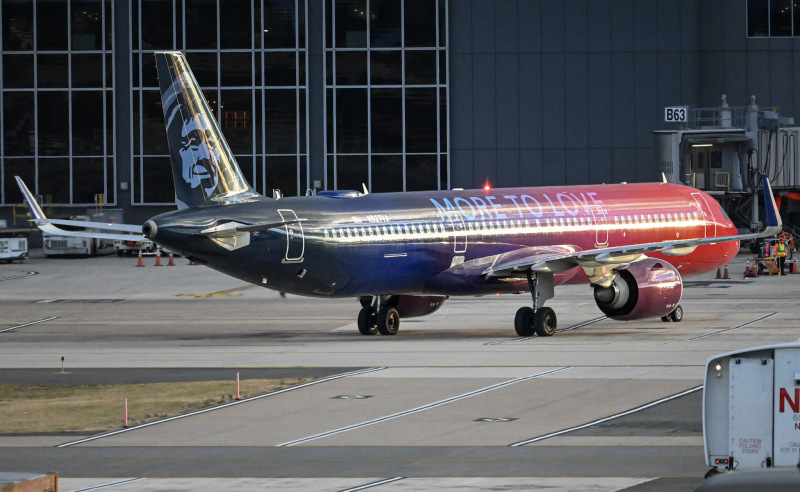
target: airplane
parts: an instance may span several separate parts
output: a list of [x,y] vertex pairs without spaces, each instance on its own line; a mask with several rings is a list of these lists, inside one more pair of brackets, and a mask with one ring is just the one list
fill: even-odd
[[[660,317],[664,321],[682,321],[682,277],[709,272],[728,264],[739,251],[739,241],[772,236],[782,228],[768,178],[762,175],[767,227],[761,232],[740,235],[719,204],[710,196],[694,188],[664,182],[619,184],[383,193],[349,190],[322,191],[308,196],[287,197],[276,190],[272,199],[258,193],[247,183],[182,53],[156,52],[156,60],[178,209],[150,218],[143,226],[48,219],[20,177],[16,178],[37,226],[46,232],[113,239],[147,239],[227,275],[280,292],[322,298],[355,297],[361,304],[356,324],[362,335],[396,335],[402,318],[427,315],[437,310],[448,297],[530,292],[532,303],[517,310],[513,325],[518,336],[553,336],[557,326],[556,313],[544,303],[554,296],[554,287],[568,282],[590,284],[599,310],[610,319],[629,320]],[[107,232],[62,230],[62,224],[103,230]]]

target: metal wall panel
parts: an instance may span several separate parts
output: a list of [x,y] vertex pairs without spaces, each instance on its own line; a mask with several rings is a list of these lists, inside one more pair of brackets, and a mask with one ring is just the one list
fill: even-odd
[[543,126],[542,131],[544,148],[564,148],[566,144],[565,121],[564,67],[564,55],[560,53],[553,54],[547,53],[542,55],[542,110]]
[[451,148],[450,156],[452,161],[451,170],[451,186],[454,188],[472,188],[474,180],[473,172],[474,156],[474,152],[471,150],[455,149]]
[[658,24],[657,29],[658,49],[661,51],[676,51],[680,50],[681,36],[681,24],[680,20],[681,10],[678,2],[659,2],[657,8],[657,14]]
[[[564,51],[565,28],[565,19],[564,4],[559,1],[546,1],[542,3],[541,9],[542,17],[540,25],[542,40],[542,52],[547,53],[556,53]],[[532,25],[531,28],[535,29]]]
[[584,52],[587,50],[588,28],[588,8],[586,0],[565,0],[564,5],[564,11],[566,15],[564,24],[566,32],[565,37],[565,51],[570,52]]
[[475,150],[474,155],[474,183],[478,186],[483,186],[487,180],[490,185],[494,187],[497,180],[497,151],[493,149],[491,150]]
[[590,176],[589,171],[589,152],[587,148],[567,148],[565,157],[566,184],[572,184],[576,185],[588,183]]
[[593,148],[611,148],[612,127],[610,123],[612,110],[612,98],[611,53],[606,52],[602,53],[590,53],[588,58],[588,145]]
[[614,148],[612,158],[612,182],[631,181],[635,178],[636,174],[635,165],[635,159],[636,157],[634,148]]
[[541,11],[541,0],[531,0],[527,1],[520,1],[518,5],[518,24],[521,28],[519,31],[519,53],[536,53],[541,52],[542,44],[542,34],[539,28],[542,24]]
[[651,52],[657,50],[658,46],[658,41],[657,36],[658,28],[657,10],[658,0],[636,0],[634,7],[634,21],[635,43],[635,50]]
[[659,127],[663,109],[659,110],[657,92],[650,89],[657,86],[659,68],[657,62],[657,58],[651,53],[635,53],[635,94],[634,98],[635,126],[635,145],[639,147],[653,145],[653,138],[652,131]]
[[635,46],[634,31],[634,0],[613,0],[611,3],[611,50],[617,52],[634,50]]
[[611,114],[612,136],[612,146],[617,147],[633,147],[634,127],[635,61],[633,52],[612,53],[611,57],[612,71],[612,107]]
[[494,2],[491,0],[473,0],[472,5],[472,47],[474,53],[495,53],[495,37]]
[[542,184],[543,164],[543,160],[542,149],[538,148],[528,149],[524,148],[520,150],[520,186],[537,186]]
[[587,14],[587,34],[587,41],[590,52],[610,51],[611,47],[611,0],[594,0],[588,3]]
[[541,61],[542,57],[540,54],[520,54],[519,59],[519,108],[520,146],[524,148],[542,148],[542,143],[542,70]]
[[546,148],[542,150],[542,180],[541,185],[547,186],[562,185],[566,183],[566,150],[559,148]]
[[746,51],[726,51],[722,53],[724,78],[722,88],[730,105],[745,105],[749,104],[749,95],[746,90],[747,80],[745,71],[747,56]]
[[497,147],[496,136],[495,72],[495,56],[487,54],[475,54],[473,58],[473,70],[472,74],[473,86],[473,97],[472,101],[473,113],[473,143],[475,149],[493,149]]
[[589,183],[613,183],[613,153],[611,149],[592,148],[589,153],[588,157]]
[[747,95],[756,95],[757,103],[765,104],[769,104],[770,99],[769,82],[769,60],[770,56],[768,51],[748,51],[747,56],[746,70],[747,76]]
[[[451,116],[450,120],[451,130],[450,141],[451,149],[473,149],[473,128],[472,105],[473,98],[472,77],[473,57],[469,54],[451,54],[451,65],[450,98]],[[455,174],[455,167],[460,165],[458,161],[453,161],[457,165],[450,167]]]
[[519,186],[520,180],[520,155],[521,151],[516,149],[499,149],[497,152],[497,180],[494,186],[501,187],[515,187]]
[[472,52],[472,31],[471,26],[472,10],[470,2],[460,2],[457,8],[450,7],[449,12],[451,22],[449,36],[449,46],[451,55]]
[[518,58],[517,54],[498,54],[496,58],[496,119],[497,125],[496,144],[498,149],[518,149],[520,145],[519,110],[519,91]]
[[493,17],[495,24],[494,28],[495,36],[495,51],[498,53],[517,53],[519,43],[518,24],[518,4],[517,0],[495,0],[495,13]]
[[565,86],[565,110],[566,148],[586,148],[589,143],[589,86],[587,69],[589,56],[585,53],[567,53],[564,58]]
[[769,67],[770,65],[770,92],[771,96],[769,100],[760,101],[763,104],[768,104],[772,107],[779,107],[781,115],[788,116],[794,116],[800,119],[800,114],[792,113],[788,112],[792,109],[792,94],[794,85],[789,68],[793,60],[792,52],[788,51],[774,51],[770,53]]

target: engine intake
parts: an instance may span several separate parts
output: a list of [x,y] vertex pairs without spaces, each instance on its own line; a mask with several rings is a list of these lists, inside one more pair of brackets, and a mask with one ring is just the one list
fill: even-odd
[[682,279],[678,271],[670,264],[662,260],[649,258],[613,269],[619,275],[609,287],[594,286],[595,301],[602,312],[610,318],[618,320],[629,320],[665,316],[673,311],[682,298]]

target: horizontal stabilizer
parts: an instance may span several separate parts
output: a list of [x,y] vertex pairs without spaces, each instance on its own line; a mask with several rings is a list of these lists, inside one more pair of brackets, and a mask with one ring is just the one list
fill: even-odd
[[[77,221],[57,219],[48,219],[33,195],[19,176],[14,176],[25,201],[31,212],[32,217],[31,221],[42,231],[49,234],[63,236],[82,237],[112,240],[137,241],[145,241],[142,232],[142,227],[138,225],[83,221]],[[82,228],[85,230],[66,230],[56,226],[60,225]],[[99,231],[86,230],[87,229],[96,229]]]

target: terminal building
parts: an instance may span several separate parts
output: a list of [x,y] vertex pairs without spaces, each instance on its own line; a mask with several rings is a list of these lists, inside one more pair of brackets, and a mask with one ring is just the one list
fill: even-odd
[[[306,194],[308,190],[361,189],[363,183],[373,192],[481,187],[486,183],[497,187],[648,181],[660,180],[662,171],[674,180],[721,193],[747,193],[748,173],[757,168],[777,173],[766,148],[753,152],[753,144],[728,146],[742,135],[726,130],[726,166],[738,165],[742,187],[730,168],[728,186],[710,186],[717,174],[698,173],[690,140],[675,147],[666,133],[693,129],[664,121],[664,107],[721,108],[723,93],[732,107],[758,105],[761,114],[800,115],[800,58],[796,54],[800,32],[800,8],[787,0],[4,0],[0,13],[0,218],[21,225],[16,206],[22,201],[13,176],[20,175],[55,216],[77,215],[99,206],[122,210],[125,222],[136,223],[174,207],[174,192],[153,56],[157,50],[183,50],[247,178],[256,189],[270,197],[276,188],[286,195]],[[797,152],[781,152],[782,190],[800,189]],[[767,131],[767,144],[795,149],[797,136],[784,139]],[[671,148],[683,149],[679,156],[664,154]],[[784,118],[776,129],[792,125]]]

